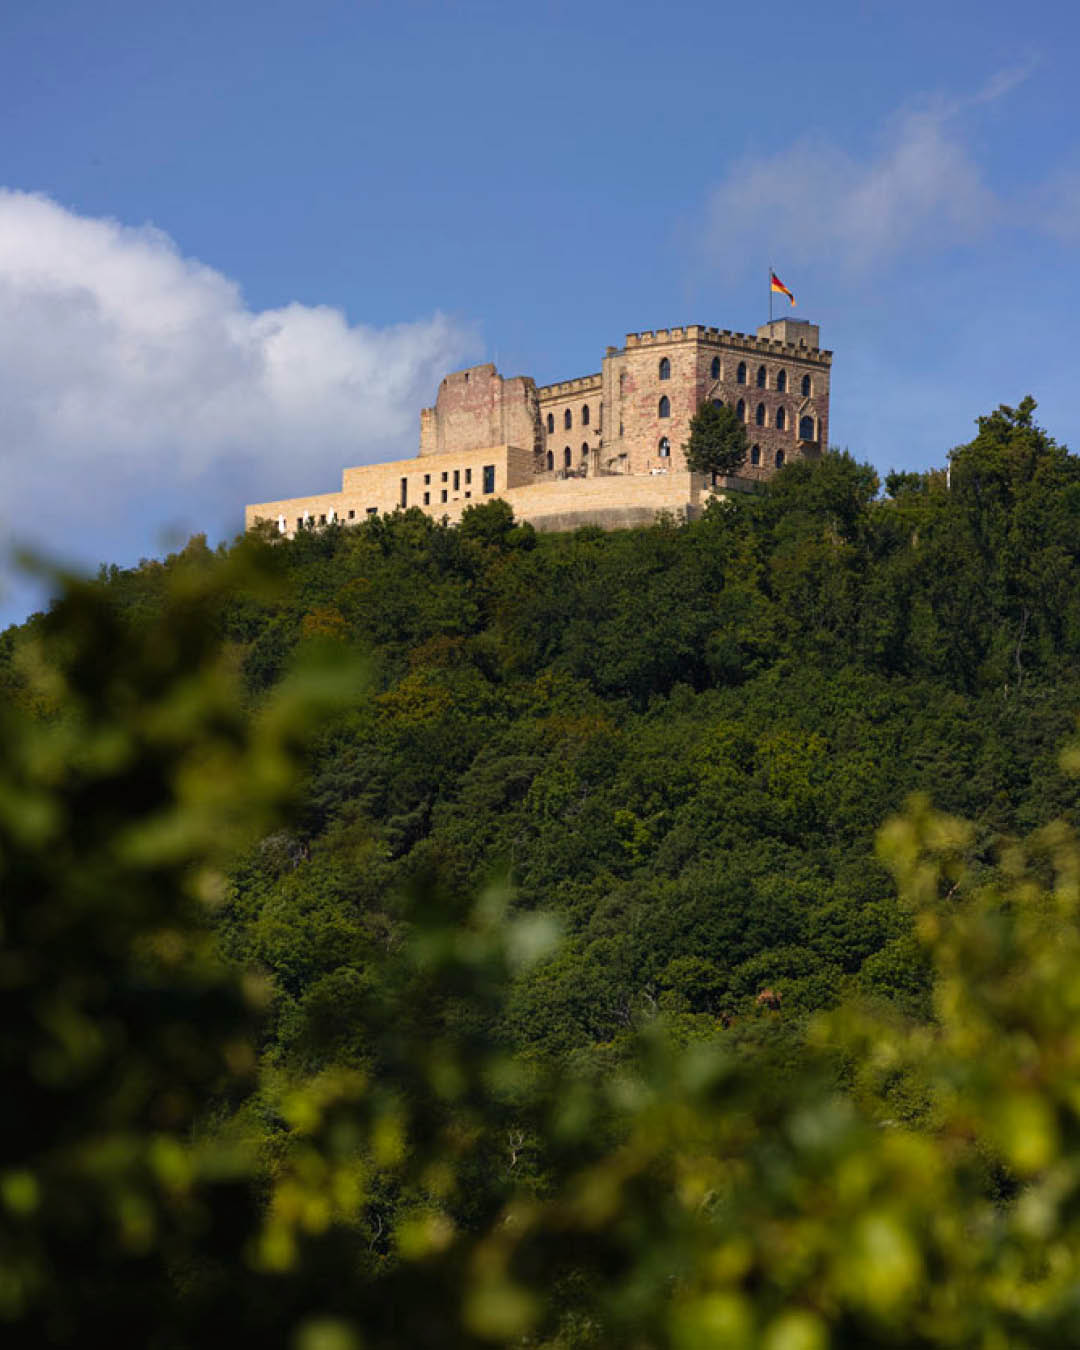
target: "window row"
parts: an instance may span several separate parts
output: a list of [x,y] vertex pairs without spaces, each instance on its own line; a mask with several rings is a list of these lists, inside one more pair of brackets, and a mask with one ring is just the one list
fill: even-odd
[[[459,469],[441,471],[440,482],[448,486],[439,488],[440,503],[448,503],[451,487],[455,494],[461,492],[463,482],[466,487],[463,495],[466,500],[472,498],[473,469],[468,467],[463,470]],[[495,492],[496,478],[496,465],[483,465],[482,470],[482,493],[487,494]],[[423,477],[423,487],[422,502],[424,506],[431,505],[432,492],[430,491],[433,473],[425,473]],[[400,480],[399,504],[402,509],[408,507],[408,478],[403,476]]]
[[[786,370],[781,369],[776,372],[773,387],[779,392],[788,392],[788,376]],[[756,387],[764,389],[769,387],[767,368],[762,364],[757,370],[755,379]],[[803,374],[800,384],[801,396],[810,397],[813,392],[812,377],[808,374]],[[740,362],[736,371],[736,383],[742,385],[748,384],[748,370],[745,362]],[[718,361],[713,360],[714,378],[719,374]]]
[[[589,427],[591,415],[589,404],[583,404],[580,413],[580,425]],[[565,430],[573,427],[573,416],[572,409],[566,408],[563,414],[563,424]],[[554,414],[548,413],[546,421],[548,433],[555,433],[555,419]]]
[[[565,446],[563,452],[563,465],[566,469],[572,467],[572,452],[570,446]],[[546,466],[548,471],[554,471],[556,462],[554,451],[548,450],[546,457]],[[580,453],[581,462],[586,462],[589,452],[589,447],[587,443],[582,443]]]
[[[658,457],[663,458],[670,458],[671,452],[670,438],[663,436],[658,443]],[[751,465],[760,466],[762,462],[762,456],[760,446],[756,444],[751,447],[749,457]],[[781,449],[774,452],[774,463],[776,467],[782,467],[785,462],[785,452]]]

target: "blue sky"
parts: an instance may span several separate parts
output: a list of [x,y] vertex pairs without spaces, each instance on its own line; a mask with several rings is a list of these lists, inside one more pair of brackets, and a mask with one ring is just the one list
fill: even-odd
[[[485,359],[544,382],[597,370],[604,347],[632,330],[698,321],[747,331],[767,317],[766,271],[771,261],[835,353],[832,439],[880,468],[927,468],[972,434],[976,415],[1033,392],[1048,430],[1080,449],[1070,324],[1080,242],[1080,134],[1073,111],[1080,19],[1065,3],[708,5],[701,3],[359,3],[353,0],[2,1],[0,13],[0,423],[0,544],[23,543],[86,567],[154,554],[196,529],[216,540],[239,531],[245,501],[337,487],[341,467],[414,452],[418,413],[446,369]],[[0,621],[20,617],[35,596],[9,582]]]

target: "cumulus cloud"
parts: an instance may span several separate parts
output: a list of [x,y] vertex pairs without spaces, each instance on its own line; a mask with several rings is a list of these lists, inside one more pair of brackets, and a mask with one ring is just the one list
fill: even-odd
[[733,164],[711,195],[707,208],[706,245],[719,264],[768,249],[793,262],[808,262],[827,254],[832,265],[862,271],[910,251],[971,240],[1003,218],[1003,210],[965,139],[963,113],[1006,96],[1032,74],[1034,59],[994,74],[980,90],[962,99],[929,101],[925,106],[903,111],[888,121],[872,153],[858,157],[825,137],[806,136],[769,157],[747,157]]
[[[76,552],[109,559],[119,513],[111,512],[113,535],[86,533],[98,507],[138,511],[146,527],[179,518],[200,524],[200,492],[209,492],[213,479],[249,500],[333,487],[344,465],[416,452],[419,407],[431,398],[440,376],[475,351],[476,335],[441,315],[381,329],[350,323],[337,308],[296,304],[253,312],[232,280],[181,253],[165,232],[77,215],[44,196],[0,189],[0,451],[6,488],[0,506],[0,529],[45,546],[62,532]],[[221,504],[203,501],[203,519],[217,523]],[[231,503],[238,519],[245,499]]]

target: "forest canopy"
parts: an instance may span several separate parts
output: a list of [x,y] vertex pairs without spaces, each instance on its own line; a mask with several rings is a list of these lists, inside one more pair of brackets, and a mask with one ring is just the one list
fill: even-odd
[[251,1340],[286,1347],[636,1347],[1061,1346],[1079,1335],[1080,1083],[1076,713],[1080,708],[1080,464],[1037,425],[1030,399],[988,415],[940,473],[877,475],[846,453],[788,466],[760,491],[715,503],[698,521],[616,532],[539,535],[499,501],[473,508],[452,528],[413,510],[280,540],[261,530],[214,552],[199,538],[171,558],[68,583],[50,611],[0,635],[0,1044],[9,1108],[0,1124],[0,1323],[10,1344],[181,1347]]

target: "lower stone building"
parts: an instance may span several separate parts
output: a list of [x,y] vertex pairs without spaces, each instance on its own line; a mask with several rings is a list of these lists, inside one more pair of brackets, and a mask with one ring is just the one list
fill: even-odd
[[[434,407],[421,411],[419,455],[410,459],[344,469],[341,491],[248,505],[246,525],[270,519],[282,534],[413,506],[454,521],[468,505],[497,496],[511,503],[516,516],[544,529],[569,529],[589,522],[612,528],[651,522],[659,511],[685,518],[696,515],[709,495],[747,489],[793,460],[818,456],[828,443],[829,383],[832,353],[819,347],[819,328],[807,322],[782,318],[761,327],[754,336],[697,325],[628,334],[622,347],[608,347],[599,373],[542,387],[526,376],[503,378],[490,363],[450,374],[441,381]],[[714,484],[688,472],[683,451],[693,414],[707,400],[731,406],[747,426],[748,459],[737,477]]]

